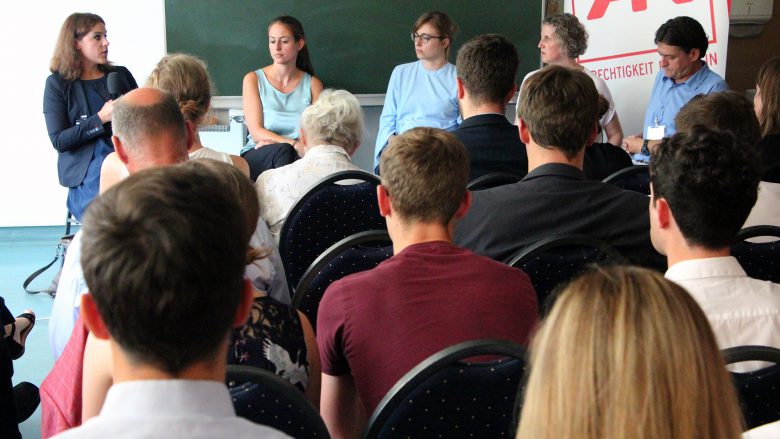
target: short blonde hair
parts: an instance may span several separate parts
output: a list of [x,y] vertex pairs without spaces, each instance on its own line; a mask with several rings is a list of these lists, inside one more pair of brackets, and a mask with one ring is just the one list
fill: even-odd
[[363,125],[363,116],[360,104],[356,97],[347,91],[327,89],[320,94],[316,102],[305,109],[301,116],[301,126],[307,138],[311,140],[343,147],[349,155],[353,154],[360,142]]
[[741,417],[734,389],[707,319],[692,297],[687,292],[658,273],[637,267],[611,267],[594,270],[573,281],[562,293],[532,343],[531,368],[517,438],[555,438],[679,438],[738,439],[742,431]]
[[185,119],[196,125],[201,124],[209,109],[213,91],[213,87],[204,61],[192,55],[181,53],[172,53],[164,56],[158,63],[147,80],[147,86],[161,89],[171,94],[177,102]]

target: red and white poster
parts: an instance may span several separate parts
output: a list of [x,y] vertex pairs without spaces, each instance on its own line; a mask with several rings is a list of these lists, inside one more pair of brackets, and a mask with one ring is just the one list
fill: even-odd
[[669,19],[678,16],[689,16],[700,22],[709,38],[709,46],[704,59],[712,70],[725,78],[725,73],[728,38],[728,5],[726,0],[566,0],[565,10],[577,16],[590,34],[588,50],[579,58],[579,62],[605,80],[613,96],[625,135],[641,133],[646,105],[649,100],[654,78],[660,70],[654,39],[656,30]]

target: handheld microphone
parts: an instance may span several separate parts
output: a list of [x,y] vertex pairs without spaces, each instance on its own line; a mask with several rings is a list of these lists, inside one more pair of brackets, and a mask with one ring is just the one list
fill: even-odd
[[109,96],[111,100],[117,99],[121,95],[120,90],[121,88],[119,74],[116,72],[109,72],[107,79],[107,85]]

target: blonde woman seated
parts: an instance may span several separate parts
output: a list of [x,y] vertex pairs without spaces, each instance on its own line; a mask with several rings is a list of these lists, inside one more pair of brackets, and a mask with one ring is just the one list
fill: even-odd
[[357,98],[347,91],[329,89],[322,92],[316,102],[305,109],[301,116],[300,141],[295,145],[302,158],[291,164],[264,172],[257,178],[256,187],[261,206],[261,216],[278,242],[284,220],[293,204],[321,179],[336,172],[348,170],[361,170],[358,166],[351,163],[351,157],[360,145],[363,122],[362,112]]
[[[219,161],[234,165],[248,177],[249,173],[249,167],[246,161],[238,156],[214,150],[203,145],[198,134],[198,128],[204,121],[210,108],[212,93],[212,86],[205,62],[189,54],[175,53],[164,56],[150,75],[145,86],[159,88],[171,94],[178,103],[186,122],[192,125],[193,137],[192,145],[188,151],[190,159],[205,158]],[[106,159],[101,170],[100,189],[101,193],[117,182],[128,176],[126,168],[115,153],[111,153]]]
[[741,415],[734,390],[706,317],[693,299],[681,288],[658,273],[634,267],[612,267],[590,272],[575,280],[563,291],[532,342],[530,371],[517,438],[644,439],[672,438],[679,439],[738,439],[742,432]]
[[[227,364],[240,364],[268,369],[289,382],[304,393],[315,407],[319,407],[321,373],[317,346],[313,328],[306,315],[254,288],[254,299],[246,325],[232,329],[227,359]],[[85,347],[82,386],[82,422],[97,415],[101,410],[106,394],[113,383],[111,353],[107,341],[99,339],[90,334]],[[194,160],[177,166],[187,167],[209,176],[217,175],[224,180],[226,187],[234,187],[247,219],[247,237],[254,231],[259,217],[259,207],[256,194],[251,182],[235,169],[222,163],[206,160]],[[254,235],[249,246],[247,271],[251,265],[260,271],[264,269],[260,263],[270,252],[266,249],[256,247]]]

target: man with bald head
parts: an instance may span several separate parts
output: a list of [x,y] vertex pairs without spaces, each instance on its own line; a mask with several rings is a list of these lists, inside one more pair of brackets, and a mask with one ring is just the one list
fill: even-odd
[[[144,169],[170,165],[186,161],[188,157],[188,148],[192,141],[192,125],[185,121],[176,102],[169,93],[153,88],[138,88],[124,95],[115,102],[112,121],[113,133],[112,140],[116,150],[105,159],[101,173],[101,193],[110,186],[120,181],[128,175]],[[78,315],[81,295],[88,291],[80,266],[81,233],[77,233],[68,249],[53,306],[49,330],[50,344],[55,358],[59,357],[69,339]]]

